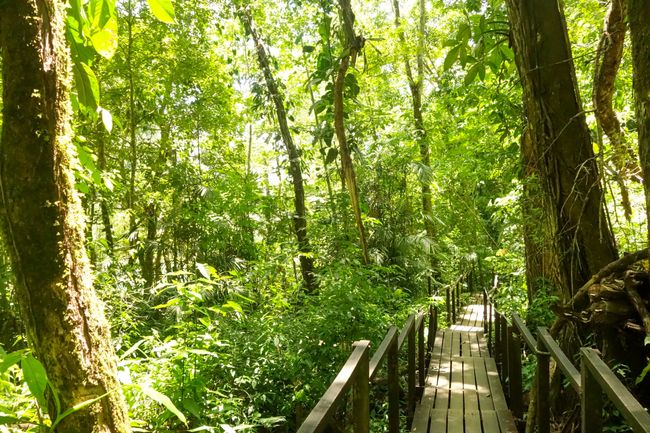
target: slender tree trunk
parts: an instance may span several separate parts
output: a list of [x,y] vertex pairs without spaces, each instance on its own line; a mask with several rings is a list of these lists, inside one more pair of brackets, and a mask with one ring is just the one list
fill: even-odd
[[[84,245],[84,218],[79,198],[74,188],[73,159],[70,124],[71,110],[69,100],[69,58],[65,43],[65,21],[67,2],[60,0],[25,0],[0,2],[0,45],[3,58],[3,125],[0,149],[0,193],[2,197],[3,229],[16,277],[16,295],[30,345],[45,367],[50,381],[60,400],[62,411],[107,393],[100,401],[63,419],[55,431],[69,433],[130,432],[127,412],[116,376],[116,361],[109,329],[102,306],[93,289],[91,271]],[[56,416],[55,404],[50,404],[49,411],[52,418]]]
[[615,88],[615,80],[622,59],[626,29],[625,18],[627,11],[626,0],[612,0],[608,10],[596,57],[594,72],[593,101],[596,118],[604,133],[608,136],[612,150],[614,166],[616,170],[615,177],[621,193],[621,203],[624,209],[626,218],[630,221],[632,210],[628,191],[625,181],[625,172],[629,160],[634,160],[634,155],[628,147],[620,122],[614,110],[612,101]]
[[[420,158],[424,173],[421,177],[422,209],[423,222],[426,234],[429,240],[430,248],[429,254],[432,268],[438,267],[433,255],[432,246],[436,236],[435,229],[433,222],[432,197],[430,182],[430,151],[428,139],[424,123],[422,108],[422,97],[424,78],[424,44],[426,17],[426,6],[424,0],[418,0],[419,10],[418,49],[416,57],[417,75],[414,77],[410,61],[407,55],[404,56],[404,61],[406,74],[412,98],[412,107],[416,138],[419,146]],[[400,42],[405,46],[405,36],[401,26],[400,17],[399,0],[393,0],[393,6],[395,14],[395,25],[398,29]],[[435,269],[431,270],[435,273]]]
[[649,225],[648,234],[650,239],[650,186],[648,182],[650,178],[650,3],[646,0],[627,0],[628,10],[628,21],[632,46],[632,53],[634,72],[633,82],[636,99],[636,114],[639,152],[641,167],[643,172],[646,203],[647,221]]
[[341,158],[344,181],[349,193],[359,237],[360,246],[362,250],[363,264],[370,264],[366,235],[361,212],[358,186],[350,149],[345,131],[344,110],[344,92],[346,76],[350,65],[354,66],[358,54],[362,48],[364,43],[363,37],[358,37],[354,30],[354,23],[355,17],[351,7],[350,0],[339,0],[340,12],[343,23],[343,32],[345,36],[344,53],[340,61],[334,84],[334,123],[335,131],[339,145],[339,151]]
[[127,30],[128,34],[127,39],[127,59],[128,71],[129,93],[129,115],[128,119],[130,158],[130,163],[129,184],[127,202],[129,213],[129,232],[128,237],[130,246],[134,247],[138,241],[136,216],[135,209],[135,181],[137,170],[137,151],[136,130],[135,107],[135,90],[133,64],[133,33],[132,29],[134,20],[132,0],[128,0],[128,5]]
[[284,101],[271,70],[268,56],[259,36],[254,28],[250,11],[242,8],[238,13],[239,17],[247,32],[252,38],[254,42],[260,67],[264,75],[268,90],[273,101],[281,136],[289,159],[289,171],[292,181],[294,196],[293,230],[298,242],[299,257],[304,286],[307,291],[312,292],[318,289],[314,273],[314,262],[310,243],[307,231],[307,225],[304,184],[301,165],[301,159],[288,125],[287,116]]
[[[106,199],[100,191],[100,207],[102,222],[104,230],[106,242],[108,247],[109,255],[113,255],[114,243],[110,215],[110,211]],[[99,140],[98,157],[98,166],[99,170],[104,171],[106,168],[105,144],[102,136]]]

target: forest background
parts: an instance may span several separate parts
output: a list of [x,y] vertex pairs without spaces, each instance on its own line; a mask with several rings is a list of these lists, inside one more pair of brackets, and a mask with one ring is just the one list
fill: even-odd
[[[502,308],[526,312],[529,323],[550,324],[555,318],[549,306],[574,294],[582,275],[552,277],[534,270],[535,242],[563,231],[534,201],[548,193],[526,160],[526,131],[534,131],[527,87],[520,84],[516,54],[525,51],[516,29],[526,22],[513,0],[327,2],[306,0],[280,2],[132,0],[72,0],[69,6],[53,1],[70,50],[71,168],[83,211],[85,246],[94,277],[91,285],[104,304],[117,360],[114,369],[123,390],[131,425],[140,432],[185,429],[220,431],[272,428],[293,431],[330,382],[355,339],[378,340],[390,324],[400,324],[408,313],[433,299],[443,310],[442,287],[471,270],[478,286],[491,287]],[[618,122],[619,136],[611,135],[598,108],[599,69],[609,45],[602,46],[604,24],[611,20],[612,5],[597,0],[567,1],[558,10],[568,25],[569,51],[579,109],[568,116],[585,118],[589,157],[567,170],[571,184],[579,191],[578,168],[593,163],[596,177],[586,191],[600,191],[595,213],[611,232],[612,253],[640,251],[648,245],[642,167],[637,155],[632,45],[622,42],[620,69],[615,68],[608,103]],[[38,343],[40,323],[24,319],[15,257],[21,257],[20,247],[9,243],[1,257],[0,312],[0,431],[46,431],[84,414],[106,393],[69,397]],[[3,152],[10,150],[11,88],[17,88],[9,16],[15,10],[0,0],[3,59]],[[12,165],[3,157],[3,188]],[[28,219],[26,231],[38,233],[43,227]],[[600,269],[590,261],[583,273]]]

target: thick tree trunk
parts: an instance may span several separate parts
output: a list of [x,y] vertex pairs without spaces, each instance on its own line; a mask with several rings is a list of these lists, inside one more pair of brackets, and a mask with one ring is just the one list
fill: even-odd
[[281,135],[289,160],[289,171],[292,181],[294,196],[293,230],[298,242],[299,257],[304,286],[307,291],[312,292],[318,289],[314,273],[314,262],[307,231],[307,225],[304,184],[301,165],[301,159],[289,128],[283,97],[279,90],[271,69],[267,53],[253,25],[252,18],[249,10],[241,8],[238,13],[240,19],[247,33],[253,38],[260,67],[264,75],[268,90],[273,101]]
[[[116,361],[108,325],[104,317],[102,306],[94,293],[90,268],[84,247],[84,218],[79,199],[74,188],[69,97],[69,62],[64,30],[67,2],[60,0],[26,0],[0,2],[0,42],[3,58],[3,124],[0,152],[0,182],[4,224],[3,228],[17,282],[16,293],[29,341],[36,355],[44,365],[51,383],[59,398],[63,410],[109,392],[100,401],[65,418],[55,430],[68,433],[109,432],[129,432],[130,428],[126,409],[116,375]],[[55,405],[49,407],[51,417],[56,416]]]
[[334,84],[334,123],[335,131],[339,145],[339,150],[342,166],[343,178],[348,191],[355,218],[357,229],[359,233],[359,240],[364,264],[369,264],[370,260],[365,229],[362,217],[357,180],[345,129],[344,100],[344,91],[346,75],[350,65],[354,65],[357,56],[363,46],[364,39],[356,35],[354,29],[354,22],[355,18],[351,8],[350,0],[339,0],[340,11],[343,23],[343,33],[345,34],[344,53],[340,61]]
[[[539,1],[507,0],[517,64],[523,89],[524,107],[527,123],[522,146],[522,163],[528,180],[539,181],[539,192],[543,193],[542,209],[529,209],[528,214],[541,214],[546,216],[548,224],[539,235],[546,239],[542,252],[527,248],[527,254],[541,254],[552,259],[539,261],[544,264],[537,275],[530,275],[529,286],[534,290],[541,283],[550,283],[558,290],[558,294],[565,302],[595,272],[617,258],[616,247],[602,207],[603,195],[600,187],[598,171],[584,114],[579,99],[571,53],[562,7],[558,0]],[[534,232],[535,219],[529,220],[529,229]]]
[[[617,250],[602,207],[603,196],[589,132],[579,96],[561,0],[507,0],[507,5],[514,51],[523,91],[524,113],[527,121],[521,144],[524,180],[524,195],[523,199],[527,272],[527,281],[531,298],[539,291],[548,291],[567,302],[582,284],[601,268],[617,258]],[[562,348],[571,358],[579,346],[577,330],[572,327],[565,327],[558,339]],[[554,393],[560,392],[559,386],[554,386]],[[553,383],[559,384],[556,374]],[[563,399],[553,398],[557,403]]]
[[632,54],[634,71],[633,82],[636,99],[636,114],[640,160],[643,173],[646,202],[647,221],[649,225],[648,235],[650,239],[650,183],[646,180],[650,180],[650,2],[646,0],[627,0],[628,10],[628,21],[632,46]]

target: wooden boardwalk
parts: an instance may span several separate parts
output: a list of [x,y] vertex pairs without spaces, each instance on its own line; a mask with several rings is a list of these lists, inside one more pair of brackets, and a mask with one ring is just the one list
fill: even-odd
[[437,331],[424,391],[421,399],[416,408],[411,431],[421,433],[517,433],[514,420],[506,402],[494,359],[490,357],[484,335],[483,316],[483,305],[470,305],[465,308],[459,321],[448,329]]

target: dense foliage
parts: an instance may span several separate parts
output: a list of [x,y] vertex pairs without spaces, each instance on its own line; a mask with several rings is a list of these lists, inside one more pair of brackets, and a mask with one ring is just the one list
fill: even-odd
[[[400,5],[402,18],[396,28],[391,2],[374,0],[353,3],[356,31],[364,40],[363,48],[344,78],[344,118],[357,181],[371,264],[365,266],[335,134],[334,84],[346,50],[343,23],[333,2],[309,0],[283,2],[188,0],[72,0],[68,27],[75,82],[72,87],[77,161],[75,176],[87,218],[87,246],[95,273],[95,287],[105,303],[119,360],[119,373],[134,426],[143,431],[192,430],[229,431],[278,426],[292,432],[327,386],[356,338],[378,342],[389,325],[402,323],[409,311],[444,293],[444,285],[473,268],[482,287],[493,287],[504,309],[526,311],[530,299],[526,284],[521,201],[526,182],[520,167],[520,138],[523,129],[521,95],[504,3],[498,0],[437,0],[426,3],[424,36],[418,30],[421,11],[412,1]],[[57,420],[47,420],[47,379],[28,350],[12,295],[14,282],[9,263],[3,257],[0,272],[0,432],[45,431]],[[618,171],[613,150],[590,114],[589,120],[611,222],[620,251],[640,250],[647,238],[639,171]],[[270,68],[281,93],[291,134],[300,154],[311,252],[299,251],[294,231],[295,208],[290,165],[276,117],[276,108],[252,41],[237,14],[246,9],[270,58]],[[605,10],[600,1],[565,1],[578,79],[588,113],[594,60]],[[422,110],[431,163],[422,162],[404,59],[414,62],[419,53],[423,59]],[[629,51],[626,46],[614,103],[631,144],[635,133]],[[553,320],[548,306],[558,299],[550,288],[530,301],[529,320],[541,324]],[[304,291],[300,254],[313,257],[317,290]],[[422,183],[431,186],[432,212],[422,212]],[[631,215],[620,206],[622,189],[632,202]],[[432,238],[424,228],[428,220],[436,230]]]

